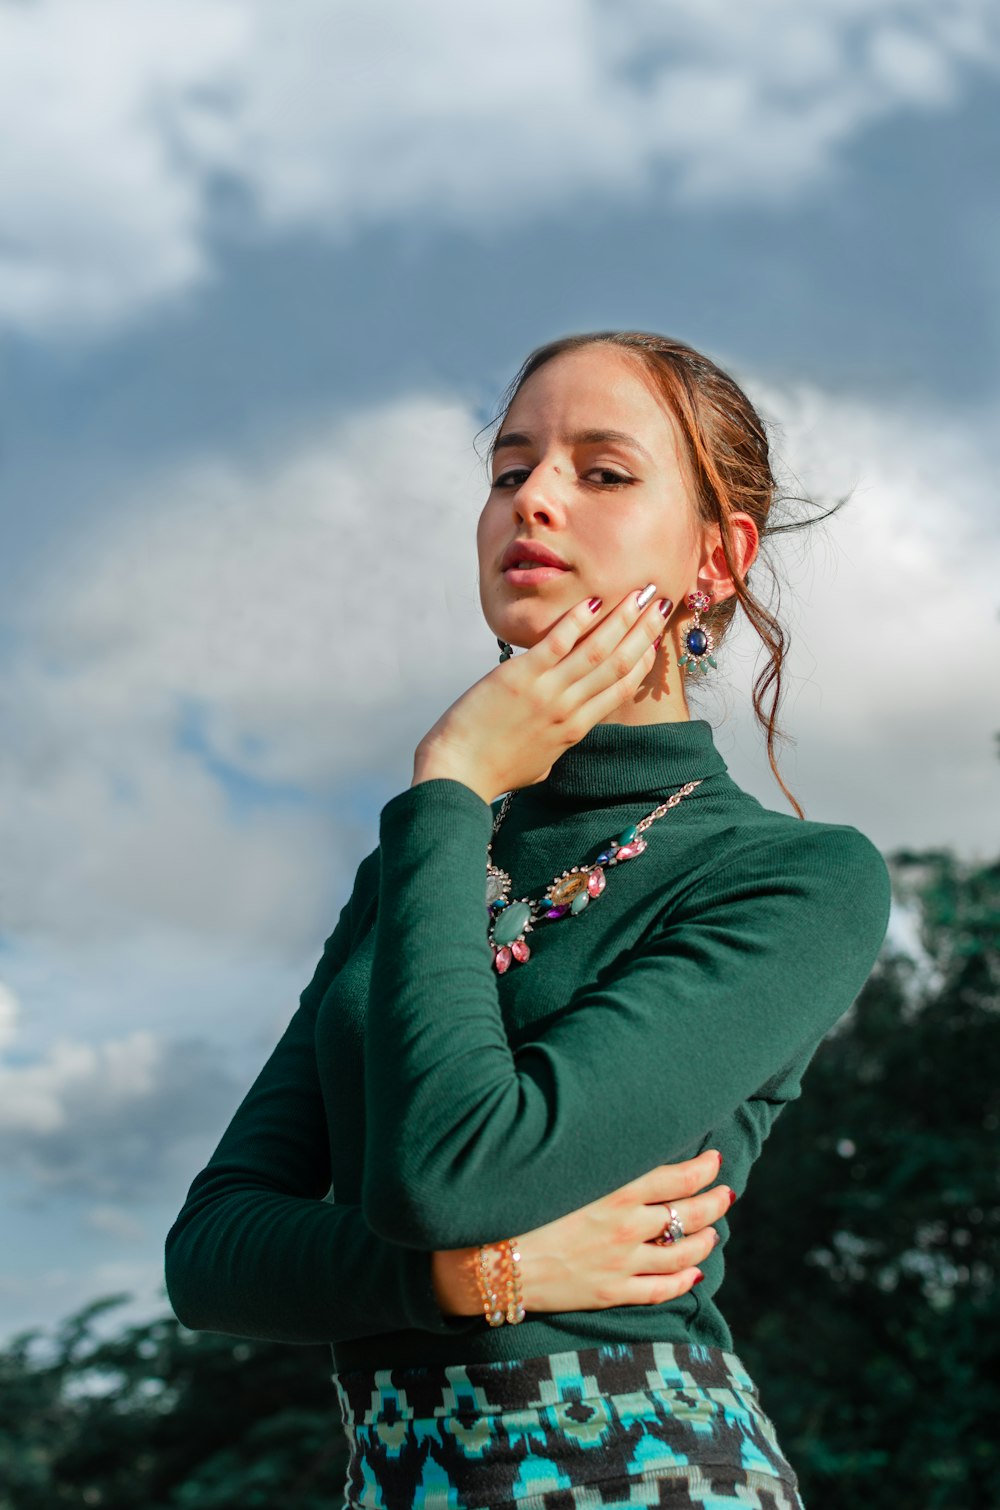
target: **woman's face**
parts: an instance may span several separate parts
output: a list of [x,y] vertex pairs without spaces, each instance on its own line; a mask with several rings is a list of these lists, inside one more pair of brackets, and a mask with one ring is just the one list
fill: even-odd
[[[481,603],[486,621],[497,636],[526,649],[538,641],[567,610],[583,598],[602,597],[608,610],[629,592],[654,581],[658,596],[669,596],[682,611],[684,596],[698,585],[699,570],[718,542],[718,529],[698,520],[678,427],[669,411],[644,380],[638,363],[619,349],[592,344],[551,359],[522,385],[499,432],[492,460],[492,486],[477,527]],[[527,574],[502,570],[505,550],[516,541],[544,544],[566,564],[564,570]]]

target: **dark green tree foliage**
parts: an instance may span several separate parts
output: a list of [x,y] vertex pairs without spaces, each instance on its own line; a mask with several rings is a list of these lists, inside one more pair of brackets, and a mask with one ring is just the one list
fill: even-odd
[[[748,1190],[732,1211],[732,1260],[722,1296],[736,1341],[800,1477],[807,1510],[901,1510],[995,1510],[1000,1497],[1000,1300],[996,1284],[1000,1222],[996,1136],[1000,1118],[1000,866],[964,866],[948,853],[898,854],[891,859],[897,898],[913,917],[913,947],[887,946],[860,999],[822,1047],[807,1075],[805,1095],[780,1118]],[[52,1339],[26,1333],[0,1352],[0,1510],[53,1510],[93,1506],[108,1510],[338,1510],[347,1466],[327,1349],[284,1346],[189,1332],[169,1316],[107,1336],[107,1317],[124,1297],[109,1297],[70,1317]]]
[[338,1510],[346,1474],[346,1452],[331,1378],[331,1356],[327,1347],[291,1347],[186,1330],[171,1316],[125,1329],[112,1338],[98,1336],[97,1322],[126,1296],[97,1300],[65,1323],[55,1339],[48,1339],[43,1363],[32,1343],[39,1334],[24,1334],[0,1354],[0,1510],[56,1510],[60,1507],[99,1507],[103,1510],[277,1510]]
[[1000,865],[964,868],[950,853],[903,853],[891,858],[896,898],[914,915],[915,948],[899,953],[888,943],[857,1004],[822,1047],[808,1073],[804,1097],[782,1114],[745,1197],[732,1210],[733,1243],[740,1260],[727,1273],[724,1304],[736,1341],[799,1473],[808,1510],[835,1510],[848,1505],[939,1510],[989,1510],[1000,1505],[1000,1327],[997,1129],[1000,1124]]

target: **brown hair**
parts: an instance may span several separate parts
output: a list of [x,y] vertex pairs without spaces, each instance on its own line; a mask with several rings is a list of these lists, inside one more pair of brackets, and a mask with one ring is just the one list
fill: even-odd
[[[741,579],[734,554],[730,514],[736,510],[749,514],[757,526],[761,540],[825,520],[848,501],[849,494],[817,516],[774,524],[768,521],[776,503],[802,502],[815,507],[813,500],[784,493],[779,499],[771,464],[769,443],[762,418],[734,379],[692,346],[662,335],[636,331],[608,331],[566,336],[538,347],[527,358],[502,397],[499,413],[487,428],[495,429],[489,457],[514,399],[526,380],[546,363],[561,354],[588,345],[612,345],[634,355],[679,424],[694,477],[698,512],[703,521],[718,525],[726,564],[735,586],[735,595],[713,605],[705,620],[719,642],[740,604],[768,653],[768,663],[759,671],[753,686],[753,709],[765,736],[772,773],[800,819],[805,813],[781,777],[774,753],[776,739],[794,742],[776,723],[782,689],[782,668],[791,637],[748,584],[749,572]],[[780,605],[780,585],[769,560],[776,608]]]

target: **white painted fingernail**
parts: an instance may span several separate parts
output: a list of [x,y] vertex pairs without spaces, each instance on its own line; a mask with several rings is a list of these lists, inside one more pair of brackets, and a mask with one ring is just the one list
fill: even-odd
[[640,609],[645,607],[649,602],[656,591],[656,587],[655,583],[650,583],[636,595],[636,599],[637,605]]

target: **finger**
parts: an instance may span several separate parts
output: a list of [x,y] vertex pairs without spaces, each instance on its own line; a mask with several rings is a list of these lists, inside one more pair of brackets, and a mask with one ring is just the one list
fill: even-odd
[[639,1246],[634,1262],[636,1273],[675,1273],[693,1265],[701,1265],[714,1250],[721,1239],[716,1227],[707,1227],[672,1244],[663,1246],[648,1242]]
[[629,1196],[644,1202],[668,1202],[694,1195],[715,1180],[721,1166],[721,1156],[716,1149],[708,1149],[693,1158],[676,1163],[658,1165],[634,1180],[625,1188]]
[[664,1231],[669,1222],[671,1209],[677,1213],[686,1236],[704,1229],[727,1214],[735,1197],[729,1186],[721,1185],[704,1194],[666,1204],[656,1203],[644,1207],[648,1218],[648,1229],[647,1242]]
[[675,1274],[635,1275],[621,1283],[622,1298],[617,1304],[648,1305],[665,1303],[689,1292],[704,1276],[701,1268],[689,1267]]

